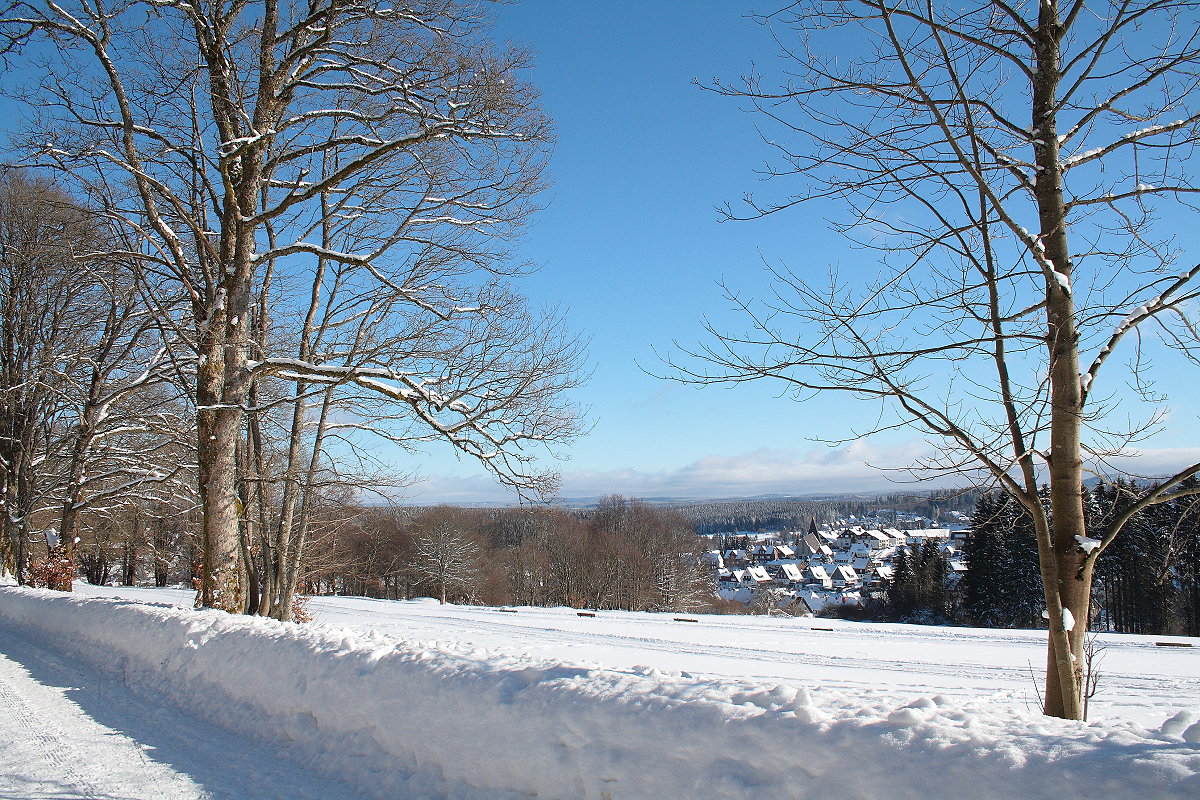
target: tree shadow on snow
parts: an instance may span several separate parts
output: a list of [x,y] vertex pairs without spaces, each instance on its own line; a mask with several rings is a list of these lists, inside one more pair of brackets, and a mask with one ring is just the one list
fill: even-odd
[[94,721],[125,736],[142,746],[146,757],[192,779],[213,800],[359,800],[366,796],[300,762],[300,755],[292,758],[284,747],[250,739],[194,717],[155,696],[131,691],[123,682],[46,647],[17,629],[0,625],[0,639],[6,656],[23,666],[38,683],[63,689],[65,696]]

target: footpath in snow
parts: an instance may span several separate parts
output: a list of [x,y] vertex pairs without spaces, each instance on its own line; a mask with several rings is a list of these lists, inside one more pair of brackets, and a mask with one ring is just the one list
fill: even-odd
[[289,624],[112,598],[92,598],[0,587],[0,651],[16,639],[84,663],[157,706],[169,704],[297,760],[315,764],[365,796],[396,798],[657,798],[923,798],[1122,798],[1200,798],[1200,724],[1188,710],[1149,730],[1133,722],[1075,723],[1048,719],[1017,707],[936,694],[903,701],[821,692],[818,687],[603,666],[564,659],[541,659],[453,641],[418,641],[380,632]]
[[92,669],[61,649],[50,649],[27,637],[21,629],[0,623],[0,797],[4,800],[278,800],[359,800],[364,796],[339,781],[292,762],[281,748],[266,741],[255,741],[194,718],[153,694],[132,694],[117,671]]

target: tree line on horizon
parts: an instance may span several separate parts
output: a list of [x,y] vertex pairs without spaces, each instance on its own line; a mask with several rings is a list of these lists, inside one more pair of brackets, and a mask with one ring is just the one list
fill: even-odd
[[[669,611],[731,610],[714,596],[712,577],[699,563],[705,542],[679,513],[616,496],[606,498],[593,510],[580,513],[545,507],[490,509],[454,507],[361,506],[347,495],[313,509],[311,532],[314,541],[302,560],[299,587],[305,595],[339,594],[394,600],[433,597],[441,601],[496,606],[512,605],[563,606],[604,610]],[[190,585],[199,579],[198,561],[202,553],[197,511],[181,514],[163,503],[125,507],[124,513],[84,530],[79,546],[81,574],[94,585],[112,582],[133,585],[151,580],[157,586]]]
[[946,511],[970,511],[980,491],[969,489],[939,489],[922,492],[893,492],[868,497],[842,495],[821,499],[751,499],[668,505],[690,520],[702,536],[744,531],[806,531],[811,523],[828,526],[851,517],[867,517],[882,509],[922,516],[935,520]]

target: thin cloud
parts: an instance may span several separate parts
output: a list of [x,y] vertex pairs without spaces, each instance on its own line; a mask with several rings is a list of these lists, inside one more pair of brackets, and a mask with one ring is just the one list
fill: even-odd
[[[930,445],[919,441],[884,446],[863,439],[840,448],[820,447],[802,451],[790,449],[759,449],[736,455],[710,455],[671,470],[651,471],[628,468],[601,471],[579,470],[564,472],[560,495],[565,498],[591,498],[614,494],[636,497],[663,497],[687,499],[752,497],[757,495],[827,493],[901,490],[912,485],[908,473],[895,473],[930,455]],[[474,475],[432,475],[409,490],[408,502],[466,504],[515,502],[515,497],[484,474]],[[1110,462],[1110,467],[1136,476],[1160,476],[1170,474],[1187,464],[1200,462],[1200,448],[1145,449],[1135,456]],[[950,479],[919,484],[921,489],[957,484]]]
[[568,497],[615,493],[637,496],[658,496],[708,498],[751,496],[765,494],[796,494],[884,489],[892,485],[888,473],[876,467],[902,468],[913,463],[928,450],[922,442],[892,447],[876,447],[862,442],[840,448],[816,448],[806,451],[778,449],[760,449],[741,454],[707,456],[674,470],[651,472],[629,469],[599,472],[577,471],[564,476],[563,494]]

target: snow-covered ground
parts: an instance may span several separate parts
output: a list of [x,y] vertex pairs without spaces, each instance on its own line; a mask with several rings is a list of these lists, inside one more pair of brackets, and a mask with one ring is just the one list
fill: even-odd
[[[318,623],[363,632],[374,631],[409,639],[462,643],[512,655],[528,655],[623,670],[647,668],[666,673],[684,671],[700,676],[791,683],[828,696],[844,696],[862,701],[899,702],[939,694],[956,702],[984,700],[1018,710],[1037,710],[1045,660],[1046,632],[847,622],[829,619],[746,616],[683,615],[694,622],[679,622],[670,614],[597,612],[595,617],[581,616],[573,609],[520,608],[513,612],[494,608],[442,605],[433,600],[397,602],[348,597],[319,597],[308,603]],[[1105,634],[1098,637],[1099,691],[1091,702],[1091,720],[1132,721],[1151,729],[1183,709],[1200,716],[1200,640],[1178,637]],[[77,592],[91,596],[118,596],[192,607],[194,591],[96,587],[80,583]],[[1195,647],[1162,647],[1159,642],[1191,644]]]
[[[1087,724],[1049,720],[1037,714],[1036,686],[1044,657],[1044,633],[847,623],[827,620],[700,616],[677,622],[672,616],[600,612],[589,618],[569,609],[492,609],[340,598],[312,599],[318,625],[300,627],[169,607],[191,605],[192,592],[80,586],[75,598],[0,588],[0,651],[10,656],[0,679],[0,797],[42,797],[3,777],[14,770],[8,742],[58,736],[36,727],[55,703],[20,674],[54,671],[25,665],[30,652],[52,653],[65,671],[98,668],[113,697],[126,690],[184,710],[124,726],[128,757],[171,766],[172,743],[164,760],[146,752],[145,729],[214,742],[182,778],[156,778],[181,791],[69,795],[108,797],[191,797],[188,780],[205,786],[203,762],[220,763],[221,737],[250,736],[270,766],[280,758],[309,762],[365,796],[613,798],[763,797],[1018,798],[1032,797],[1193,798],[1200,792],[1200,647],[1161,647],[1158,642],[1200,643],[1165,637],[1102,636],[1100,691]],[[99,735],[59,724],[87,755]],[[42,759],[41,775],[80,761],[74,757]],[[5,685],[22,705],[24,717],[6,712]],[[117,719],[114,701],[84,705]],[[34,754],[54,749],[25,745]],[[306,796],[283,788],[278,796]]]
[[89,667],[0,624],[0,798],[7,800],[242,800],[357,800],[363,796],[338,780],[291,761],[281,748],[264,740],[252,740],[187,715],[153,695],[133,694],[121,678]]

